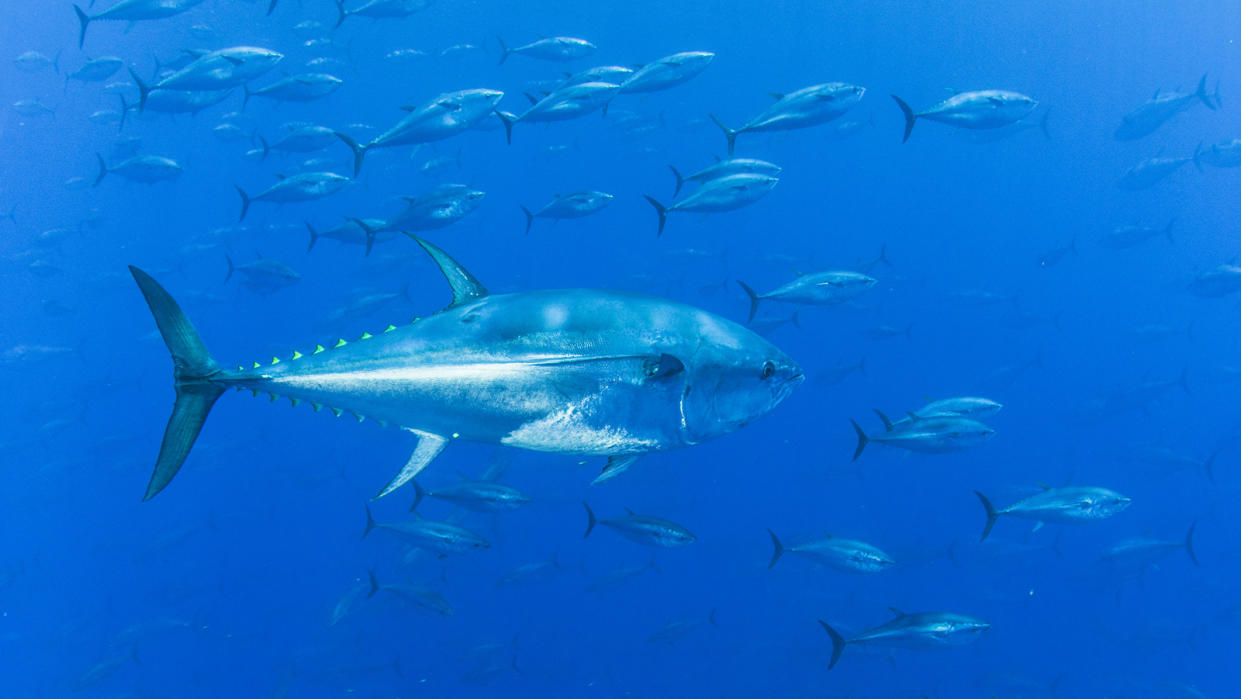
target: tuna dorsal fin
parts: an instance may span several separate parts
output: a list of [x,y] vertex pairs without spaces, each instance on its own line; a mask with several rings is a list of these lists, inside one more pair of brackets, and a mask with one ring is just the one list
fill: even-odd
[[407,112],[411,112],[416,111],[417,107],[410,105],[404,105],[399,108],[403,111]]
[[872,409],[876,414],[882,421],[884,425],[886,431],[891,431],[893,428],[893,424],[891,420],[882,412],[877,409]]
[[537,104],[540,99],[529,93],[524,93],[524,95],[532,105]]
[[1044,491],[1048,491],[1052,489],[1052,487],[1045,483],[1041,482],[1037,482],[1036,485],[1037,485]]
[[429,254],[439,267],[449,284],[453,295],[453,302],[446,308],[452,308],[468,302],[489,295],[487,289],[471,274],[449,255],[438,247],[407,232],[406,234],[413,239]]
[[825,530],[823,533],[826,540],[827,539],[832,539],[833,535],[829,532]]
[[275,177],[279,180],[283,180],[287,179],[287,176],[283,174],[279,173],[275,173]]
[[785,94],[781,93],[773,92],[768,94],[775,100],[781,100],[785,98]]
[[634,512],[629,508],[628,507],[624,507],[624,508],[626,512],[629,516],[636,516]]
[[906,613],[894,607],[889,606],[888,609],[894,614],[895,618],[902,618],[908,615]]
[[923,418],[912,411],[906,411],[907,416],[911,421],[916,422]]
[[629,455],[615,455],[608,457],[607,461],[600,474],[592,481],[591,485],[598,485],[614,478],[629,469],[641,456],[633,453]]
[[1151,100],[1157,99],[1160,93],[1160,89],[1158,87],[1152,96]]

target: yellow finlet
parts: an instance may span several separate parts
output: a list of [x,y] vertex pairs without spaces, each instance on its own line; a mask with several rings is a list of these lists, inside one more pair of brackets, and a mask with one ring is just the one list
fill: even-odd
[[256,361],[255,361],[252,368],[257,369],[261,367],[261,365]]
[[303,357],[304,355],[298,351],[295,350],[291,358],[293,360],[299,359]]
[[301,399],[299,399],[294,397],[290,397],[291,405],[293,407],[295,407],[301,403]]
[[273,393],[269,393],[270,398],[269,402],[275,402],[277,398],[277,395]]
[[340,417],[342,415],[343,411],[339,408],[331,407],[330,409],[334,415],[336,417]]
[[316,355],[324,351],[325,351],[325,349],[321,344],[317,344],[315,349],[312,353],[312,355]]
[[362,340],[371,338],[373,336],[368,332],[364,331],[362,335],[361,335],[359,339]]
[[312,402],[311,404],[315,412],[319,412],[322,408],[322,404],[316,402]]
[[385,328],[384,332],[390,332],[396,329],[396,326],[390,324]]
[[278,357],[274,356],[273,356],[272,360],[271,365],[275,365],[280,363],[280,359]]
[[333,347],[333,348],[337,348],[342,347],[348,344],[343,338],[339,338],[337,342]]

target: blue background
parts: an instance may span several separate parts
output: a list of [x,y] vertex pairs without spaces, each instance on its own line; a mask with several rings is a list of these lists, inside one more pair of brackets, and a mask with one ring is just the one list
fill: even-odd
[[[4,353],[0,430],[0,665],[11,696],[417,696],[1129,696],[1226,696],[1235,690],[1238,544],[1234,537],[1237,303],[1191,297],[1183,289],[1194,276],[1236,256],[1237,171],[1185,167],[1149,191],[1123,192],[1113,182],[1138,160],[1237,137],[1240,6],[1227,2],[978,3],[974,2],[440,2],[403,21],[350,18],[338,29],[328,0],[283,0],[270,18],[264,3],[212,0],[168,21],[91,24],[83,51],[69,4],[14,0],[0,10],[0,44],[9,58],[37,49],[73,71],[89,57],[118,55],[144,76],[183,48],[259,45],[287,54],[260,86],[320,55],[340,59],[341,90],[305,106],[254,99],[232,122],[272,140],[285,121],[311,121],[360,136],[359,122],[383,129],[438,92],[482,86],[506,91],[502,107],[518,111],[531,84],[594,65],[643,63],[685,49],[718,54],[704,74],[668,92],[617,97],[607,116],[515,128],[511,148],[498,129],[472,131],[429,148],[375,151],[350,190],[313,204],[255,205],[240,227],[235,183],[253,192],[298,169],[299,157],[244,158],[250,144],[220,142],[211,129],[240,107],[241,92],[195,116],[131,115],[123,133],[186,167],[176,183],[145,186],[109,176],[96,189],[66,191],[66,178],[96,175],[95,152],[109,153],[118,131],[85,118],[118,102],[100,87],[0,63],[0,211],[16,204],[16,222],[0,221],[4,347],[72,348],[72,354]],[[384,243],[372,256],[325,239],[307,254],[303,219],[326,229],[348,216],[393,214],[393,197],[416,194],[448,180],[486,190],[484,205],[457,225],[427,234],[494,291],[580,286],[646,290],[744,320],[747,300],[731,279],[771,289],[803,270],[858,267],[885,244],[894,266],[873,269],[881,283],[851,307],[801,310],[802,329],[784,326],[771,336],[812,378],[770,416],[734,435],[684,451],[649,456],[609,485],[589,487],[600,462],[454,443],[422,478],[431,487],[507,462],[504,480],[537,500],[516,513],[462,519],[494,543],[485,553],[403,564],[400,542],[377,534],[360,541],[364,503],[403,463],[414,443],[404,433],[231,393],[220,401],[178,480],[154,501],[139,503],[171,403],[168,356],[124,265],[145,267],[180,300],[216,357],[228,365],[309,348],[433,312],[449,301],[444,280],[412,241]],[[780,186],[752,207],[709,217],[676,213],[659,239],[645,193],[671,201],[670,165],[694,171],[725,151],[708,113],[737,125],[771,104],[769,94],[835,80],[866,86],[865,100],[841,121],[873,121],[851,135],[826,127],[739,138],[738,153],[782,165]],[[974,393],[1004,402],[991,444],[957,455],[924,457],[873,446],[853,465],[850,416],[877,430],[871,407],[898,414],[931,398]],[[1034,129],[988,144],[943,125],[920,122],[906,145],[892,92],[919,108],[960,89],[1016,89],[1049,108],[1050,141]],[[968,613],[994,625],[974,646],[934,654],[849,648],[833,671],[819,617],[852,632],[886,621],[888,607]],[[975,488],[1008,505],[1042,483],[1109,486],[1134,498],[1133,507],[1113,520],[1073,529],[1002,519],[984,545]],[[583,497],[604,517],[628,508],[681,522],[700,537],[688,548],[654,552],[658,569],[606,594],[585,591],[595,575],[648,561],[649,552],[602,529],[583,541]],[[769,571],[768,526],[794,544],[826,531],[878,544],[902,565],[876,576],[847,576],[791,556]],[[1111,137],[1122,116],[1161,89],[1192,90],[1202,72],[1222,81],[1219,112],[1195,105],[1147,138],[1122,144]],[[441,591],[457,614],[441,618],[381,593],[329,628],[330,610],[371,568],[388,584],[410,579]],[[1198,519],[1200,568],[1178,551],[1146,569],[1119,569],[1099,562],[1106,545],[1137,534],[1179,540]],[[554,193],[587,188],[617,195],[610,208],[581,221],[537,222],[527,238],[519,205],[542,206]],[[300,271],[302,282],[267,297],[224,283],[226,252],[239,262],[275,257]],[[588,38],[599,52],[565,66],[514,56],[498,67],[497,34],[512,46],[555,33]],[[1129,456],[1140,445],[1160,445],[1200,460],[1221,447],[1213,486],[1199,469],[1150,469]],[[1119,224],[1162,225],[1176,216],[1175,237],[1115,252],[1095,240]],[[325,323],[332,312],[367,293],[399,291],[407,283],[411,301]],[[670,646],[645,640],[670,619],[703,620],[714,607],[718,619]],[[495,582],[518,565],[555,558],[561,569],[547,579],[506,587]],[[813,379],[824,368],[865,358],[867,371],[833,386]],[[952,300],[962,290],[988,290],[1017,300],[979,309]],[[401,519],[413,493],[403,492],[375,505],[379,520]],[[635,138],[614,125],[627,109],[659,126]],[[1174,380],[1186,369],[1189,384],[1145,396],[1125,392],[1147,381]],[[418,165],[461,150],[462,168],[427,176]],[[911,339],[867,340],[865,328],[912,324]],[[482,686],[466,675],[515,656],[521,672],[499,671]],[[56,115],[25,118],[7,105],[36,97]],[[383,54],[404,47],[433,54],[408,66],[388,63]],[[1075,240],[1078,251],[1046,269],[1039,256]],[[338,143],[325,152],[349,175],[350,153]],[[441,59],[438,50],[462,42],[483,50]],[[470,650],[488,642],[510,644],[480,662]],[[431,500],[421,508],[428,517],[450,517],[449,505]],[[1174,330],[1152,341],[1134,333],[1149,323]],[[49,245],[39,233],[66,225],[75,231]],[[309,18],[325,28],[300,36],[292,26]],[[194,38],[193,25],[210,25],[217,39]],[[35,260],[59,270],[48,277],[31,272]]]

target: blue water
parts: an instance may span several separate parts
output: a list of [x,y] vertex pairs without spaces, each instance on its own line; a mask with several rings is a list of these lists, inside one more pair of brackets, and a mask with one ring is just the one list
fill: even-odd
[[[269,18],[264,3],[210,0],[174,18],[136,24],[94,21],[80,50],[70,4],[12,0],[0,12],[0,213],[4,287],[0,592],[0,695],[25,697],[792,696],[1233,696],[1238,632],[1235,401],[1238,337],[1235,298],[1202,299],[1185,292],[1193,277],[1236,257],[1237,171],[1186,166],[1144,192],[1119,191],[1113,182],[1137,161],[1237,137],[1240,6],[1225,2],[1055,3],[893,2],[458,2],[443,0],[405,20],[348,19],[338,30],[329,0],[282,0]],[[497,467],[535,503],[499,516],[464,513],[435,500],[419,507],[425,517],[459,519],[493,543],[487,552],[409,561],[395,536],[360,537],[366,503],[406,460],[415,440],[404,432],[231,392],[221,399],[179,477],[156,499],[140,502],[172,400],[168,355],[125,265],[146,268],[178,298],[222,363],[250,363],[431,314],[451,301],[442,277],[413,241],[385,242],[372,254],[325,239],[309,252],[303,220],[327,229],[348,216],[389,216],[399,201],[451,181],[486,191],[483,206],[451,227],[425,233],[494,291],[565,287],[629,288],[682,301],[743,322],[748,304],[735,279],[767,291],[807,271],[859,268],[885,248],[892,265],[872,268],[879,285],[848,306],[804,309],[770,339],[804,367],[809,381],[767,417],[715,442],[646,457],[614,482],[590,487],[603,461],[454,442],[419,480],[430,488]],[[344,144],[310,156],[246,157],[250,142],[221,142],[211,129],[227,121],[272,140],[286,121],[309,121],[361,136],[360,122],[383,130],[436,93],[479,86],[504,90],[503,109],[521,110],[532,84],[595,65],[643,63],[687,49],[717,53],[705,73],[667,92],[617,96],[607,112],[549,125],[517,124],[509,147],[497,122],[431,146],[374,151],[351,189],[318,202],[254,206],[241,227],[235,184],[254,193],[320,155],[347,176],[353,163]],[[252,99],[240,117],[241,91],[194,117],[130,114],[122,134],[185,166],[177,181],[146,186],[109,175],[97,188],[66,190],[67,178],[96,176],[95,152],[110,156],[118,128],[86,117],[120,105],[99,83],[64,82],[51,68],[25,73],[11,61],[28,49],[59,57],[62,74],[104,54],[118,56],[145,78],[182,48],[269,47],[287,56],[257,87],[324,55],[345,86],[324,100],[295,105]],[[758,203],[722,215],[674,214],[661,238],[645,195],[672,200],[670,164],[689,172],[724,154],[724,137],[706,115],[739,125],[771,104],[769,95],[834,80],[867,87],[864,101],[839,121],[799,131],[741,135],[737,153],[783,166],[780,184]],[[952,455],[916,455],[872,444],[854,464],[851,418],[878,432],[873,407],[894,415],[957,394],[1002,401],[991,443]],[[906,145],[892,92],[919,108],[966,89],[1012,89],[1039,100],[1051,138],[1033,129],[981,144],[963,130],[920,120]],[[939,652],[848,647],[835,669],[819,618],[850,634],[889,620],[888,608],[966,613],[993,625],[976,643]],[[1104,485],[1132,497],[1133,506],[1110,520],[1074,527],[1002,518],[985,544],[977,489],[1002,506],[1044,484]],[[601,528],[584,540],[583,498],[604,518],[631,509],[686,525],[699,539],[685,548],[653,551],[656,568],[604,593],[586,590],[598,575],[648,562],[653,552]],[[793,544],[831,533],[881,546],[899,565],[878,575],[845,575],[791,555],[769,570],[769,527]],[[1202,73],[1222,82],[1218,112],[1195,104],[1141,141],[1113,140],[1120,119],[1159,89],[1192,91]],[[1106,546],[1137,535],[1178,541],[1196,520],[1198,567],[1180,549],[1147,566],[1101,563]],[[368,568],[385,584],[419,582],[443,594],[456,614],[440,617],[381,591],[328,625],[338,600],[365,593]],[[528,237],[520,210],[582,188],[614,193],[614,204],[587,219],[537,222]],[[497,34],[512,46],[559,33],[590,39],[598,53],[564,65],[513,55],[500,67]],[[279,259],[302,275],[293,287],[264,296],[228,281],[225,253],[238,263]],[[1163,225],[1175,216],[1174,237],[1115,252],[1096,241],[1119,224]],[[1143,466],[1132,450],[1155,445],[1200,462],[1217,450],[1213,484],[1200,467]],[[331,314],[366,294],[401,292],[410,298],[342,319]],[[700,624],[672,645],[646,639],[670,620],[703,622],[714,609],[716,625]],[[382,521],[408,519],[409,488],[373,504]],[[1016,299],[978,308],[955,300],[954,292],[983,290]],[[536,580],[497,584],[520,565],[554,560]],[[823,370],[865,358],[866,370],[829,386]],[[460,151],[461,167],[424,175],[421,163]],[[648,122],[648,133],[625,135],[617,124],[632,111]],[[869,339],[867,328],[913,325],[908,337]],[[399,47],[431,54],[406,66],[382,58]],[[55,113],[27,117],[8,105],[35,98]],[[1073,241],[1077,249],[1048,267],[1039,258]],[[442,58],[439,50],[465,42],[481,48]],[[292,28],[307,19],[324,26],[303,35]],[[794,308],[763,305],[774,319]]]

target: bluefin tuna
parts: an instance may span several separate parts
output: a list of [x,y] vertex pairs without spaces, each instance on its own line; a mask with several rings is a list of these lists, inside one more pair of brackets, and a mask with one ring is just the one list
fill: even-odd
[[338,18],[335,27],[339,27],[349,16],[355,16],[368,17],[372,19],[397,19],[406,17],[425,9],[431,5],[431,0],[367,0],[361,5],[352,10],[346,10],[344,0],[334,0],[337,6]]
[[643,93],[664,90],[684,83],[703,72],[713,60],[715,53],[703,51],[691,51],[678,53],[657,60],[640,68],[621,83],[620,93]]
[[114,173],[126,179],[137,182],[150,183],[173,180],[180,176],[183,170],[182,166],[174,160],[165,157],[148,155],[130,158],[112,167],[108,167],[102,155],[96,154],[99,167],[99,172],[91,186],[98,186],[107,174]]
[[451,522],[429,520],[418,517],[412,521],[385,523],[377,523],[374,519],[369,506],[366,506],[366,524],[361,538],[365,539],[372,530],[379,529],[389,531],[418,547],[440,554],[460,553],[490,548],[490,543],[480,535]]
[[980,541],[986,540],[999,516],[1005,515],[1038,522],[1039,526],[1047,522],[1066,524],[1075,524],[1111,518],[1127,509],[1131,503],[1131,499],[1110,489],[1085,486],[1067,486],[1059,488],[1046,487],[1039,493],[1003,508],[996,509],[987,497],[978,491],[974,491],[985,509],[987,519]]
[[551,202],[533,212],[523,206],[520,207],[526,218],[525,234],[528,234],[535,218],[567,219],[580,218],[597,212],[608,206],[615,197],[611,194],[592,190],[588,190],[564,195],[555,195]]
[[882,412],[874,410],[885,425],[885,431],[877,435],[867,435],[855,421],[850,420],[857,437],[857,444],[852,461],[856,461],[870,441],[922,453],[940,454],[957,452],[983,444],[993,437],[995,430],[976,420],[957,417],[941,417],[921,418],[911,415],[911,420],[894,423]]
[[1037,101],[1025,95],[1016,92],[1000,90],[985,90],[959,93],[922,112],[916,112],[904,101],[895,95],[890,95],[900,108],[905,118],[905,128],[902,143],[906,142],[910,136],[917,119],[921,118],[967,129],[996,129],[1018,122],[1031,113],[1038,105]]
[[251,97],[260,97],[280,102],[309,102],[328,96],[340,88],[344,81],[337,77],[326,73],[302,73],[283,78],[275,83],[256,90],[250,90],[247,85],[243,85],[244,94],[243,109]]
[[[321,238],[326,238],[336,240],[342,243],[365,246],[395,238],[400,234],[394,231],[381,231],[384,219],[347,219],[345,223],[335,227],[321,231],[314,228],[308,221],[304,223],[310,235],[310,241],[307,248],[307,252],[313,249],[317,241]],[[368,237],[368,230],[374,230],[373,237]]]
[[711,165],[684,176],[674,167],[670,165],[669,168],[676,178],[676,186],[673,197],[677,196],[687,181],[702,183],[736,174],[758,174],[778,178],[782,172],[782,167],[766,161],[749,158],[729,158],[720,160]]
[[1241,267],[1233,264],[1222,264],[1199,275],[1188,285],[1187,290],[1193,295],[1204,298],[1219,298],[1241,291]]
[[336,133],[331,128],[309,124],[297,126],[291,129],[275,142],[270,144],[262,137],[258,136],[261,146],[261,159],[265,159],[271,151],[291,153],[308,153],[322,150],[337,142]]
[[779,182],[779,178],[764,174],[738,173],[707,181],[700,187],[688,195],[667,206],[648,195],[644,195],[646,199],[656,210],[658,217],[657,236],[661,236],[669,214],[680,211],[691,212],[714,213],[734,210],[756,202],[770,192]]
[[1167,238],[1168,242],[1174,242],[1172,231],[1176,218],[1169,221],[1165,227],[1160,227],[1137,225],[1131,225],[1119,226],[1099,238],[1098,242],[1100,246],[1113,250],[1117,250],[1130,248],[1161,235]]
[[310,172],[280,178],[279,181],[256,195],[250,196],[239,186],[234,186],[242,200],[242,205],[239,222],[244,219],[252,202],[267,202],[281,204],[316,200],[337,193],[353,182],[350,178],[332,172]]
[[775,103],[739,128],[733,129],[726,126],[714,115],[709,115],[713,122],[725,133],[729,156],[733,154],[736,138],[740,133],[792,130],[827,123],[843,115],[859,103],[864,96],[865,88],[838,82],[810,86],[788,94],[773,93]]
[[1102,559],[1110,563],[1135,567],[1145,567],[1161,559],[1172,552],[1183,549],[1195,565],[1200,565],[1194,546],[1194,539],[1197,521],[1190,526],[1183,540],[1166,540],[1141,537],[1125,539],[1104,549]]
[[580,117],[602,108],[609,102],[619,89],[618,85],[612,83],[596,82],[589,82],[567,87],[551,93],[540,99],[528,96],[532,103],[530,107],[519,115],[497,110],[496,113],[504,124],[507,142],[511,145],[512,128],[518,122],[548,122],[568,120]]
[[244,46],[218,50],[202,55],[185,67],[151,85],[146,84],[131,68],[130,72],[140,92],[139,109],[144,110],[149,94],[155,90],[206,91],[213,92],[240,86],[270,70],[283,59],[283,55],[268,49]]
[[71,80],[78,80],[82,82],[100,82],[106,80],[117,72],[124,64],[123,60],[116,57],[109,56],[89,60],[78,70],[68,74],[65,79],[66,84]]
[[765,300],[797,304],[827,306],[837,305],[852,300],[878,283],[876,279],[864,274],[850,271],[834,271],[830,270],[802,275],[791,281],[769,292],[760,294],[745,283],[738,280],[738,284],[748,296],[750,303],[748,321],[753,321],[761,301]]
[[451,604],[437,592],[426,586],[408,584],[394,585],[380,584],[375,575],[374,571],[368,571],[369,588],[366,595],[367,600],[371,598],[379,591],[386,591],[409,603],[445,616],[455,616],[455,611]]
[[285,396],[288,400],[393,425],[420,437],[410,459],[379,495],[386,495],[415,477],[455,438],[545,452],[605,456],[648,453],[686,447],[728,434],[762,417],[784,401],[803,380],[801,368],[775,346],[741,326],[692,306],[628,292],[575,289],[492,294],[471,274],[439,248],[418,239],[448,280],[454,300],[445,310],[413,323],[337,343],[248,368],[226,369],[212,358],[198,333],[172,297],[146,272],[130,267],[173,358],[176,401],[144,499],[149,500],[166,487],[183,464],[214,403],[228,388]]
[[826,532],[823,539],[786,548],[774,532],[768,528],[768,532],[773,544],[773,553],[768,566],[770,570],[785,553],[794,553],[805,557],[818,564],[846,573],[877,573],[888,569],[897,563],[887,554],[873,545],[859,541],[834,537]]
[[1214,144],[1197,152],[1197,163],[1204,163],[1213,167],[1222,168],[1241,167],[1241,139],[1234,139]]
[[428,491],[423,489],[414,479],[415,498],[409,510],[414,511],[425,497],[430,497],[446,501],[473,512],[490,513],[515,510],[532,501],[517,488],[490,481],[466,481]]
[[990,624],[967,616],[946,612],[930,612],[907,614],[894,608],[890,608],[895,616],[892,620],[846,639],[825,621],[818,621],[830,637],[833,646],[828,668],[833,668],[847,645],[869,645],[920,650],[933,650],[972,643],[984,632],[990,628]]
[[[1206,91],[1207,76],[1203,74],[1194,93],[1183,94],[1174,91],[1168,92],[1157,91],[1153,97],[1122,118],[1122,122],[1113,136],[1118,141],[1136,140],[1152,133],[1165,123],[1194,104],[1200,102],[1213,111],[1217,110],[1217,105],[1213,103]],[[1218,87],[1216,93],[1218,98]]]
[[1179,158],[1163,157],[1152,157],[1140,162],[1125,172],[1116,182],[1116,187],[1126,191],[1137,191],[1150,188],[1187,164],[1193,162],[1200,173],[1204,171],[1198,158],[1201,145],[1192,157]]
[[588,517],[588,524],[583,538],[588,537],[597,525],[601,524],[616,531],[621,536],[642,545],[669,548],[679,547],[695,542],[698,538],[684,527],[668,520],[653,516],[636,514],[626,507],[626,516],[599,520],[595,515],[589,504],[582,501]]
[[560,62],[565,62],[588,56],[596,51],[597,47],[589,41],[573,37],[558,36],[538,40],[515,48],[509,48],[501,38],[497,37],[501,50],[501,55],[498,63],[503,65],[510,55],[520,55],[547,61]]
[[422,106],[404,108],[409,114],[394,126],[368,143],[362,144],[337,131],[337,136],[351,148],[355,157],[355,177],[360,170],[366,153],[372,149],[425,143],[444,139],[474,127],[491,115],[504,93],[487,89],[472,89],[440,94]]
[[174,16],[202,3],[204,0],[122,0],[106,10],[89,16],[80,6],[75,4],[74,9],[80,24],[79,49],[83,46],[88,25],[93,21],[103,20],[132,22],[163,19]]

